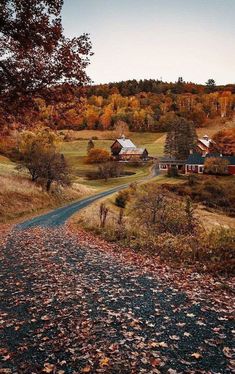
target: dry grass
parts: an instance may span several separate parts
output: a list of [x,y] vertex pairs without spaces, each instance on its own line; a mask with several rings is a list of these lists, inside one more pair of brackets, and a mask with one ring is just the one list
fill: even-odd
[[23,216],[32,214],[42,210],[49,209],[70,201],[78,199],[93,193],[94,190],[83,185],[75,184],[72,187],[64,189],[55,189],[49,194],[43,190],[41,186],[39,186],[22,176],[7,175],[3,176],[0,176],[0,222],[3,223]]

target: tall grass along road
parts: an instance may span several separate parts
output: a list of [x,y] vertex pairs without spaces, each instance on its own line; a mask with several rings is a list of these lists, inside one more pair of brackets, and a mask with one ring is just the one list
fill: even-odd
[[203,300],[200,295],[195,301],[168,282],[130,262],[125,262],[118,256],[90,245],[82,247],[76,235],[68,232],[66,226],[52,229],[38,228],[10,233],[1,250],[1,308],[1,373],[58,373],[62,374],[77,373],[105,373],[109,374],[156,373],[232,373],[232,311],[226,308],[225,302],[219,310],[217,300]]
[[[122,189],[127,188],[129,184],[124,184],[111,189],[97,194],[60,208],[54,210],[48,213],[34,218],[20,224],[15,227],[18,229],[25,229],[36,226],[55,227],[64,224],[67,220],[69,218],[76,212],[84,208],[93,202],[97,200],[119,191]],[[143,178],[142,181],[156,176],[160,173],[158,168],[155,164],[150,173],[144,180]]]

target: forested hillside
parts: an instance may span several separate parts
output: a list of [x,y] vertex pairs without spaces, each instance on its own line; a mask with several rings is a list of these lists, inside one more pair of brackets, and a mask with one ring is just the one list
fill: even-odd
[[[128,126],[131,131],[145,131],[156,132],[167,131],[175,116],[182,116],[193,121],[197,128],[205,126],[208,120],[218,118],[222,121],[230,119],[233,115],[235,107],[235,85],[216,86],[213,80],[208,80],[207,85],[199,85],[192,83],[185,83],[180,77],[176,83],[167,83],[156,80],[136,80],[92,86],[87,86],[81,89],[66,85],[62,85],[45,90],[33,98],[33,104],[25,110],[20,109],[12,122],[13,127],[30,127],[41,124],[57,129],[72,129],[76,130],[87,129],[95,129],[104,130],[113,129],[120,121]],[[4,124],[9,127],[9,115]]]

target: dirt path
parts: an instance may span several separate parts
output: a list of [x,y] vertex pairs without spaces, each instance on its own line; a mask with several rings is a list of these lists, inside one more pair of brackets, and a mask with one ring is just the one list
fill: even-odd
[[51,229],[36,229],[29,231],[15,231],[10,234],[5,244],[1,249],[1,301],[2,311],[0,323],[1,327],[1,357],[2,373],[114,373],[118,374],[157,373],[231,373],[232,323],[231,316],[226,310],[218,312],[214,303],[209,301],[191,301],[184,292],[178,291],[176,287],[154,277],[131,264],[126,265],[110,254],[90,247],[81,248],[78,238],[68,233],[65,228]]

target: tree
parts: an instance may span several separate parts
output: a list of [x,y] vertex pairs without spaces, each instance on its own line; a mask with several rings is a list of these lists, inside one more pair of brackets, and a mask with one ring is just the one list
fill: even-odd
[[235,153],[235,128],[228,128],[230,129],[225,129],[221,130],[214,135],[213,138],[214,143],[211,144],[211,148],[210,151],[213,152],[217,152],[221,153],[225,155],[234,155]]
[[38,128],[34,132],[28,131],[22,132],[19,138],[18,151],[17,159],[18,157],[18,168],[26,168],[31,176],[32,181],[36,181],[40,176],[42,165],[42,158],[43,154],[50,152],[55,152],[58,144],[58,139],[55,134],[55,133],[48,129],[42,129]]
[[64,0],[3,0],[0,4],[0,78],[1,84],[0,91],[2,106],[7,100],[7,105],[14,102],[18,104],[17,109],[25,101],[30,101],[32,105],[32,96],[42,92],[42,90],[58,83],[65,82],[81,86],[89,81],[85,69],[89,63],[89,56],[91,56],[91,45],[88,34],[84,34],[78,37],[71,39],[64,37],[60,14]]
[[54,133],[47,129],[40,129],[33,133],[28,131],[23,133],[20,138],[19,143],[18,163],[19,167],[27,169],[33,181],[39,180],[45,185],[48,192],[50,191],[52,183],[55,182],[59,185],[65,186],[70,184],[69,168],[63,155],[58,152],[58,139]]
[[124,121],[120,120],[119,119],[115,125],[115,129],[114,127],[115,133],[116,138],[120,138],[123,134],[126,138],[129,134],[129,128],[128,124]]
[[228,160],[225,159],[220,157],[207,157],[204,166],[204,171],[209,174],[220,175],[224,175],[228,174],[228,164],[229,166]]
[[208,79],[208,81],[206,83],[206,90],[208,93],[213,92],[214,92],[216,88],[216,84],[214,79]]
[[193,122],[187,120],[181,117],[178,117],[172,121],[171,125],[166,137],[165,147],[164,151],[166,155],[180,159],[186,159],[191,151],[195,150],[197,143],[197,137],[195,127]]
[[110,156],[109,152],[104,149],[96,148],[92,149],[91,149],[87,157],[86,162],[89,164],[103,163],[108,161],[110,160]]
[[67,163],[64,157],[64,155],[57,152],[49,151],[47,151],[41,155],[41,166],[39,175],[40,179],[44,181],[46,186],[46,190],[49,192],[51,188],[52,183],[54,182],[59,185],[63,186],[67,186],[70,185],[71,181],[70,182],[69,168]]
[[88,152],[88,155],[91,150],[92,149],[96,146],[95,145],[92,139],[89,139],[87,146],[87,154]]

